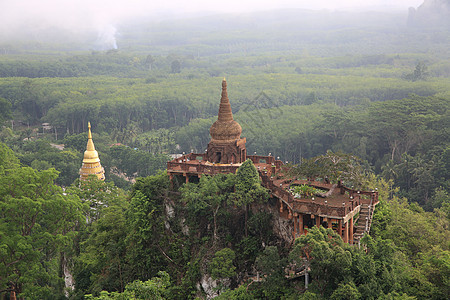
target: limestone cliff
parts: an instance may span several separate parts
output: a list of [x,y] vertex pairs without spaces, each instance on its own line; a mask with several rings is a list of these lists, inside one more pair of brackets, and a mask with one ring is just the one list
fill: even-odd
[[408,21],[408,26],[412,28],[425,29],[433,29],[450,30],[450,0],[425,0],[423,4],[416,9],[411,7],[409,10]]

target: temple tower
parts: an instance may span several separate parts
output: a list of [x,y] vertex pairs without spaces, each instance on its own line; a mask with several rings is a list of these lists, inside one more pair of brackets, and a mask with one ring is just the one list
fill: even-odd
[[101,165],[99,157],[94,145],[92,138],[90,121],[88,124],[88,140],[86,150],[84,153],[84,156],[82,166],[79,172],[80,176],[80,180],[86,180],[89,175],[95,175],[100,180],[105,180],[104,169]]
[[210,141],[207,148],[207,159],[209,162],[225,164],[238,164],[243,162],[247,159],[246,146],[245,148],[246,139],[240,137],[242,130],[241,126],[234,120],[227,92],[227,84],[225,78],[222,82],[222,91],[220,105],[218,115],[218,120],[214,122],[210,129],[211,140]]

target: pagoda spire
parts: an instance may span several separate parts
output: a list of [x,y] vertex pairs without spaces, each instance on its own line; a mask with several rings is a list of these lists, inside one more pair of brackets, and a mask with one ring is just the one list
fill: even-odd
[[95,151],[95,147],[92,139],[91,126],[90,122],[88,122],[88,138],[87,147],[87,151]]
[[227,83],[225,77],[222,82],[222,91],[221,98],[218,115],[218,120],[221,121],[226,122],[231,121],[233,120],[233,116],[227,92]]
[[210,129],[210,133],[212,140],[230,141],[234,141],[239,139],[242,131],[241,127],[233,118],[230,102],[228,98],[227,89],[227,83],[224,77],[222,84],[222,91],[220,103],[219,107],[218,118],[216,122],[214,122]]
[[207,152],[207,161],[215,163],[230,164],[241,163],[246,160],[245,138],[241,139],[242,127],[234,120],[227,92],[227,83],[225,77],[222,82],[222,90],[217,121],[216,121],[211,125],[210,130],[211,139],[208,145]]
[[90,122],[88,122],[88,139],[86,149],[83,160],[82,166],[79,172],[80,176],[80,180],[86,180],[89,175],[95,175],[100,180],[105,180],[104,172],[104,168],[101,166],[99,157],[94,145],[92,137],[91,128]]

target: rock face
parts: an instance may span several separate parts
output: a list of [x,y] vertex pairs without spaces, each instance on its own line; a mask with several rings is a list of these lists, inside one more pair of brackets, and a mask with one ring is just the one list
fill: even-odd
[[274,218],[273,223],[273,228],[274,234],[286,244],[288,244],[293,241],[292,240],[292,233],[293,229],[290,221],[277,216],[277,217]]
[[450,30],[450,1],[446,0],[425,0],[423,4],[418,7],[417,9],[413,8],[409,8],[408,22],[408,26],[414,28],[424,29],[428,29],[432,28],[435,29]]
[[292,243],[293,232],[293,228],[291,220],[286,220],[288,219],[282,218],[279,214],[278,207],[277,203],[274,203],[270,201],[268,203],[258,204],[254,203],[251,207],[254,213],[264,211],[272,214],[273,217],[272,222],[272,228],[274,236],[277,238],[278,243],[288,245]]
[[75,284],[71,269],[65,253],[62,253],[62,255],[61,262],[64,276],[65,290],[65,296],[69,298],[70,291],[73,291],[75,287]]
[[217,287],[217,281],[213,280],[209,274],[204,274],[202,277],[201,281],[200,283],[201,287],[206,295],[206,299],[208,299],[208,300],[218,296]]

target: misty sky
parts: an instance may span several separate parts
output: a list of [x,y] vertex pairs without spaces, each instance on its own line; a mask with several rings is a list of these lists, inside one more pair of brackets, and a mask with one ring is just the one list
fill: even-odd
[[341,9],[380,9],[381,7],[395,9],[402,9],[406,11],[408,7],[418,7],[424,0],[307,0],[229,0],[225,1],[203,0],[0,0],[0,34],[7,35],[12,35],[15,30],[24,30],[39,31],[40,29],[52,27],[70,30],[100,29],[108,27],[130,18],[147,16],[154,19],[171,15],[179,15],[195,13],[230,12],[234,13],[267,10],[281,8],[328,9],[332,10]]

